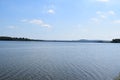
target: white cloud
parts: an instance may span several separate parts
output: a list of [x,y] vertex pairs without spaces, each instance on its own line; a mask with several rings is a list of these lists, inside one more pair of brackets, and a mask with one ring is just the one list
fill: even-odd
[[107,18],[107,16],[105,12],[97,11],[96,13],[98,17],[102,18],[103,19]]
[[92,24],[93,22],[98,24],[99,22],[99,24],[102,23],[100,24],[105,23],[109,23],[116,24],[120,24],[120,19],[116,20],[113,20],[116,18],[117,14],[114,10],[109,10],[107,11],[96,11],[96,15],[95,16],[94,15],[92,19],[91,17],[91,20]]
[[56,11],[56,6],[53,4],[49,4],[51,5],[45,5],[43,8],[43,9],[42,13],[47,14],[55,14],[56,13],[55,9]]
[[9,26],[6,28],[13,29],[17,28],[17,26],[10,25],[12,26]]
[[52,27],[48,24],[43,24],[41,25],[48,28]]
[[55,10],[53,9],[49,9],[47,12],[50,14],[55,14]]
[[100,22],[101,21],[97,18],[91,18],[92,23],[94,23],[99,24]]
[[111,10],[111,11],[108,12],[108,14],[113,15],[115,15],[115,12]]
[[108,17],[104,15],[100,15],[100,18],[104,19]]
[[92,21],[98,22],[99,20],[96,18],[91,18]]
[[27,19],[23,19],[23,20],[20,21],[22,22],[27,22]]
[[[98,24],[99,23],[107,21],[105,20],[110,20],[112,18],[113,19],[116,13],[112,10],[108,10],[110,11],[96,11],[96,16],[93,17],[95,18],[91,18],[91,21]],[[117,21],[113,21],[113,23],[120,23],[120,20],[115,20]]]
[[100,11],[96,11],[97,17],[102,18],[100,19],[105,19],[111,17],[113,17],[116,13],[112,10],[104,12]]
[[109,0],[98,0],[96,1],[103,2],[109,2]]
[[26,22],[31,24],[35,24],[43,27],[47,27],[48,28],[52,26],[39,19],[34,19],[32,20],[21,20],[22,22]]
[[96,14],[102,14],[102,12],[101,11],[97,11]]
[[120,20],[114,20],[113,23],[118,24],[120,24]]
[[41,25],[43,24],[43,21],[38,19],[32,19],[34,20],[30,20],[29,23]]

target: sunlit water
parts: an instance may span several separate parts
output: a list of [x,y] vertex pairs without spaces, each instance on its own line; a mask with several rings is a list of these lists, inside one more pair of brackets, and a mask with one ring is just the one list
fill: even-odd
[[119,74],[120,70],[120,44],[102,43],[84,43],[60,42],[24,42],[6,41],[0,41],[0,80],[112,80]]

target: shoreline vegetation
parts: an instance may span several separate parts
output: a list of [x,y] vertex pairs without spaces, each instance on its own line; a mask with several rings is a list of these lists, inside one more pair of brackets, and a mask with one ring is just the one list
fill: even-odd
[[0,41],[36,41],[49,42],[78,42],[91,43],[120,43],[120,39],[112,39],[111,41],[99,40],[88,40],[84,39],[78,40],[46,40],[32,39],[26,38],[22,37],[24,38],[12,37],[4,36],[0,36]]

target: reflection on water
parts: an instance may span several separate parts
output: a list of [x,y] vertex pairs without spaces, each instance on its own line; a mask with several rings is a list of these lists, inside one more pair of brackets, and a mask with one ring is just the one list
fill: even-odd
[[0,80],[111,80],[119,73],[120,69],[120,62],[119,64],[120,58],[120,49],[119,44],[113,44],[105,43],[107,44],[87,43],[78,43],[52,42],[9,42],[1,41],[0,44]]

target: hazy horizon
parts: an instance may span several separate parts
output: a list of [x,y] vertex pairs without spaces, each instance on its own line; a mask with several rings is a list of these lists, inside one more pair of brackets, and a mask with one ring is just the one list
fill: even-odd
[[120,28],[120,13],[119,9],[120,5],[120,1],[116,0],[74,0],[76,1],[68,0],[55,0],[57,1],[51,0],[19,0],[21,1],[13,0],[0,0],[0,9],[1,13],[0,20],[0,36],[1,36],[24,37],[34,39],[53,40],[78,40],[82,39],[95,40],[110,40],[115,38],[119,38]]

